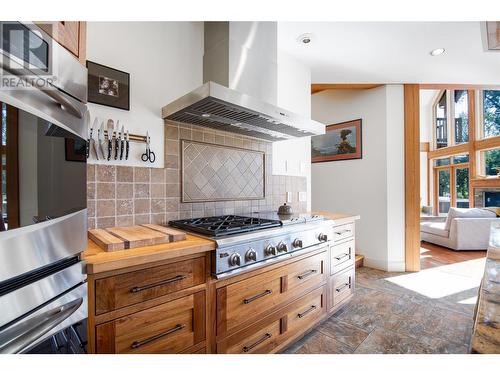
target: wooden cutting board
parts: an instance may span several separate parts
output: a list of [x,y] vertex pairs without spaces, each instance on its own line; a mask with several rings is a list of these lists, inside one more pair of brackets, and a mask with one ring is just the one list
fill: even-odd
[[174,229],[152,224],[144,224],[146,225],[123,227],[114,227],[102,229],[95,229],[89,230],[88,234],[89,238],[99,245],[104,251],[112,251],[128,249],[184,240],[187,237],[185,233]]

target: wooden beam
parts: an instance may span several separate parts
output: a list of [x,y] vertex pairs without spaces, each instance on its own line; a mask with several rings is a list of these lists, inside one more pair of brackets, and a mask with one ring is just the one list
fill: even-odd
[[500,178],[496,177],[492,177],[494,178],[476,178],[471,180],[471,186],[474,188],[496,188],[500,187]]
[[429,152],[430,148],[430,143],[428,142],[420,142],[420,152]]
[[474,90],[491,89],[496,90],[500,89],[500,85],[489,85],[467,84],[457,84],[435,83],[430,84],[420,84],[420,89],[439,90]]
[[473,142],[474,146],[477,151],[482,150],[486,150],[500,147],[500,136],[496,136],[498,137],[494,137],[477,140]]
[[462,154],[469,152],[469,144],[465,143],[459,145],[447,147],[442,148],[434,150],[428,152],[428,159],[432,159],[450,156]]
[[361,83],[351,84],[353,83],[339,84],[316,83],[318,84],[311,84],[311,95],[323,91],[333,89],[370,89],[382,86],[384,85],[382,84]]
[[404,130],[405,138],[404,142],[405,152],[405,257],[406,271],[420,271],[420,150],[419,117],[420,108],[419,105],[419,84],[404,84]]

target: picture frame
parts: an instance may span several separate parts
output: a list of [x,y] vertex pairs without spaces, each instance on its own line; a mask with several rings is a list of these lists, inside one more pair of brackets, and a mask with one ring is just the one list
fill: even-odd
[[326,125],[326,134],[311,137],[311,162],[314,163],[336,161],[343,160],[362,159],[362,119],[357,119],[336,124]]
[[86,162],[86,141],[82,139],[69,138],[65,138],[65,161],[76,162]]
[[88,71],[88,102],[125,110],[130,110],[130,74],[126,72],[87,60],[86,64]]

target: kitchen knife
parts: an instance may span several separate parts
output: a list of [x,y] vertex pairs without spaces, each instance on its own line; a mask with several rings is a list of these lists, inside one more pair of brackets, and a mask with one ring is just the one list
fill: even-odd
[[119,143],[118,128],[119,130],[119,119],[116,124],[116,129],[114,132],[115,146],[114,160],[116,160],[118,159]]
[[90,153],[90,143],[92,136],[92,128],[89,127],[90,123],[90,114],[87,118],[87,126],[88,136],[86,144],[86,157],[88,160]]
[[124,159],[123,158],[124,146],[124,129],[123,125],[122,125],[120,133],[120,160]]
[[129,152],[129,132],[127,129],[126,136],[126,150],[125,159],[128,160]]
[[114,122],[112,119],[108,119],[107,124],[107,134],[108,152],[107,159],[108,161],[111,159],[112,149],[112,141],[114,129]]
[[105,153],[104,149],[103,142],[105,142],[104,135],[104,121],[102,121],[101,126],[99,132],[98,141],[99,145],[99,149],[101,153],[103,159],[105,159]]
[[90,143],[91,151],[93,151],[95,156],[98,161],[99,159],[98,150],[97,150],[93,134],[94,127],[96,130],[98,125],[98,120],[99,119],[95,118],[94,122],[91,128],[90,137]]

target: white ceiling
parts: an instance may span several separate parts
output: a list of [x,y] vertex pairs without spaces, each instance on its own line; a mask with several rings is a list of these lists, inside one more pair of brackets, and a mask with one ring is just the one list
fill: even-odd
[[[287,22],[279,22],[278,33],[279,48],[292,55],[311,68],[312,83],[457,83],[480,84],[500,84],[500,52],[484,52],[482,43],[480,22]],[[296,39],[303,33],[311,33],[314,40],[308,45],[299,44]],[[443,55],[433,57],[428,53],[432,50],[441,47],[447,49]]]

